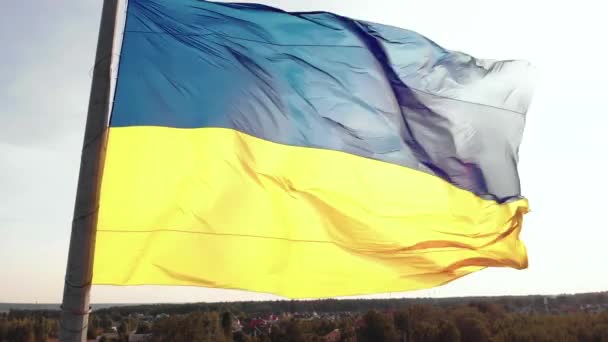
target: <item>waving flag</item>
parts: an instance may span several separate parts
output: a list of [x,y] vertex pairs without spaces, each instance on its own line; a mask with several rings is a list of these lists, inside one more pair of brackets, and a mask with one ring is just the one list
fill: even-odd
[[437,286],[486,267],[527,268],[526,250],[519,237],[528,203],[521,194],[517,169],[517,156],[531,93],[527,62],[479,60],[460,52],[447,50],[416,32],[322,12],[290,13],[261,5],[216,3],[196,0],[129,0],[128,10],[102,183],[94,267],[94,284],[134,285],[143,284],[189,285],[257,291],[292,297],[322,297],[411,290]]

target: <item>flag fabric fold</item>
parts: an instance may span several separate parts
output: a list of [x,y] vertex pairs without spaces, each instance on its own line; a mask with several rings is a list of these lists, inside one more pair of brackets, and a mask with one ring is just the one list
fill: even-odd
[[413,31],[352,19],[325,12],[291,13],[260,5],[196,1],[129,0],[128,10],[102,183],[93,279],[95,284],[138,285],[144,284],[185,285],[240,289],[278,294],[292,298],[323,297],[412,290],[437,286],[486,267],[527,267],[526,250],[519,237],[528,202],[521,194],[517,169],[517,155],[532,94],[528,62],[483,60],[445,49]]

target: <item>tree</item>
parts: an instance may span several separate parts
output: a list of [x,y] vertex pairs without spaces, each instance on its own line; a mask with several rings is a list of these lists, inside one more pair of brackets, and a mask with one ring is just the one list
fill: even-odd
[[475,341],[482,342],[489,341],[491,336],[490,332],[484,322],[477,318],[471,317],[463,317],[457,321],[458,329],[460,331],[460,335],[463,341]]
[[117,333],[118,333],[120,341],[128,341],[129,337],[128,338],[129,334],[130,330],[129,331],[128,323],[122,320],[117,329]]
[[468,305],[475,308],[484,315],[487,316],[490,321],[497,320],[503,318],[506,313],[504,308],[501,304],[488,302],[484,301],[485,302],[480,302],[472,303]]
[[429,305],[419,304],[408,307],[407,311],[410,318],[410,324],[414,322],[419,321],[435,322],[439,318],[440,314],[438,313],[438,309],[433,307]]
[[595,325],[592,330],[592,333],[594,342],[603,342],[608,341],[608,323],[600,323],[602,324]]
[[393,317],[394,323],[394,324],[396,328],[401,334],[402,337],[409,337],[410,329],[410,318],[408,312],[404,311],[405,310],[396,311]]
[[383,342],[389,342],[398,341],[398,335],[392,320],[390,320],[385,316],[375,311],[369,311],[363,316],[364,326],[358,330],[358,341]]
[[284,322],[277,327],[271,330],[270,339],[273,342],[304,342],[305,339],[300,326],[297,322],[293,320],[288,321]]
[[467,307],[461,307],[457,308],[451,312],[452,320],[456,325],[460,333],[460,336],[463,341],[478,341],[480,342],[489,341],[491,334],[490,330],[488,328],[487,318],[474,306],[469,306]]
[[183,316],[177,316],[175,315],[156,321],[152,327],[153,335],[153,341],[178,341],[201,342],[211,342],[222,341],[224,337],[220,322],[219,316],[216,312],[209,313],[196,312]]
[[8,329],[8,320],[7,320],[4,318],[0,318],[0,341],[3,341],[7,339]]
[[233,339],[236,342],[250,342],[251,340],[251,338],[247,335],[241,331],[239,331],[234,334]]
[[30,319],[26,318],[27,319],[14,320],[9,328],[7,333],[7,337],[8,341],[33,342],[35,342],[35,337],[32,323]]
[[442,320],[439,325],[438,330],[438,336],[437,342],[456,342],[460,341],[460,333],[458,329],[454,323],[448,320]]
[[105,331],[109,331],[112,327],[112,320],[106,315],[102,315],[104,316],[99,317],[99,327]]
[[95,339],[97,336],[97,328],[98,320],[92,315],[90,315],[89,318],[87,328],[87,339]]
[[152,330],[151,327],[150,323],[148,323],[143,321],[138,323],[136,331],[136,334],[150,334]]
[[430,322],[425,321],[421,321],[413,324],[412,330],[410,336],[413,341],[437,342],[439,339],[439,335],[440,333],[436,325]]
[[346,342],[347,341],[354,341],[356,337],[355,329],[354,324],[355,323],[353,318],[351,317],[343,317],[338,323],[338,329],[340,330],[341,340],[342,341]]
[[232,341],[232,314],[229,312],[223,312],[221,320],[221,324],[224,336],[226,341]]

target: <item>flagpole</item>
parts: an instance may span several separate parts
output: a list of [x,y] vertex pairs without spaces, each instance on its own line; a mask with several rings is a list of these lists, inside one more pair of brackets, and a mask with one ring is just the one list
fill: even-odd
[[60,342],[77,342],[86,341],[88,323],[93,260],[95,245],[95,234],[98,210],[101,173],[103,165],[107,135],[107,124],[110,106],[111,80],[111,65],[118,0],[104,0],[100,24],[90,97],[82,151],[80,168],[70,242],[61,311],[60,326]]

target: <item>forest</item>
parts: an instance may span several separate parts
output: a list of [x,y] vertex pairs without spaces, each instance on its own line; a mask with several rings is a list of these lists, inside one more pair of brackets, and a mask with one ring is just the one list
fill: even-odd
[[[306,342],[327,341],[415,341],[575,341],[608,342],[608,292],[576,295],[507,297],[424,299],[384,299],[289,301],[139,305],[114,307],[96,310],[91,314],[87,330],[89,339],[104,341],[227,341],[271,342],[280,341]],[[51,310],[13,310],[0,314],[0,341],[21,342],[51,341],[57,338],[59,312]]]

